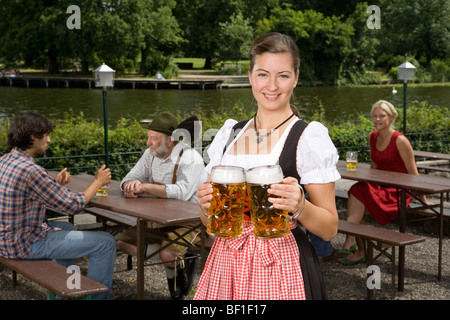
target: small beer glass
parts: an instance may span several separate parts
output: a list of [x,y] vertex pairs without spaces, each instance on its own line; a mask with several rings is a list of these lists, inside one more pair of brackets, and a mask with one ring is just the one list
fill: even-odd
[[106,196],[108,195],[109,185],[105,185],[101,187],[96,191],[96,196],[99,197]]
[[358,152],[354,151],[349,151],[347,152],[346,153],[346,157],[347,171],[356,171],[357,164],[358,160]]
[[[282,183],[283,177],[282,168],[278,165],[269,165],[267,166],[260,166],[247,170],[246,176],[251,217],[254,230],[254,236],[257,238],[274,238],[287,235],[290,231],[290,220],[296,218],[289,215],[287,211],[275,208],[268,198],[272,197],[276,198],[277,196],[268,194],[267,189],[269,189],[271,184],[277,184]],[[303,190],[300,186],[301,193],[304,200]]]
[[245,172],[243,168],[235,166],[216,166],[212,168],[210,177],[213,190],[213,198],[208,213],[209,222],[207,226],[207,232],[212,235],[220,237],[231,238],[240,236],[242,233],[244,214],[246,193]]

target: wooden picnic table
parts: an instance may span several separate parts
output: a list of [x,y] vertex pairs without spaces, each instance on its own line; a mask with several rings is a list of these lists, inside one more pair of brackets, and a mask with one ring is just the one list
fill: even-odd
[[[144,261],[152,256],[145,257],[144,232],[145,228],[168,227],[186,223],[199,222],[189,232],[202,226],[199,215],[199,205],[191,202],[174,199],[165,199],[153,197],[126,198],[120,188],[120,182],[112,180],[109,186],[108,196],[96,197],[87,205],[94,207],[103,209],[128,216],[136,219],[137,235],[136,244],[137,242],[137,299],[144,299]],[[67,186],[71,191],[78,192],[83,191],[94,179],[94,175],[83,174],[78,175],[73,175],[71,181]],[[204,251],[204,246],[205,236],[204,231],[202,228],[201,237],[202,254]],[[183,235],[174,240],[178,243],[186,243],[183,239]]]
[[[444,193],[450,191],[450,179],[442,177],[423,174],[415,175],[369,168],[370,166],[362,164],[358,164],[356,171],[347,171],[346,162],[339,159],[337,166],[338,171],[343,179],[373,183],[384,186],[396,188],[400,190],[399,195],[400,210],[399,211],[399,232],[405,232],[406,226],[406,216],[407,212],[406,203],[406,197],[408,192],[418,192],[428,194],[440,194],[439,203],[432,206],[422,204],[424,209],[431,209],[438,214],[440,219],[439,236],[438,278],[441,281],[442,246],[443,234]],[[399,266],[398,275],[399,281],[398,290],[403,291],[404,268],[405,252],[404,247],[399,249]]]

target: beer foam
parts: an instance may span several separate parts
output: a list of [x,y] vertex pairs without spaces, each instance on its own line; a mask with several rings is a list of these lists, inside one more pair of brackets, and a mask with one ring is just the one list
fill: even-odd
[[277,167],[270,167],[264,166],[266,167],[258,167],[250,169],[246,172],[246,178],[248,183],[261,184],[267,184],[280,183],[283,179],[283,174],[281,170]]
[[229,170],[231,169],[226,169],[226,167],[215,167],[213,171],[212,169],[211,176],[211,181],[215,183],[241,183],[245,182],[245,176],[244,172],[238,169]]

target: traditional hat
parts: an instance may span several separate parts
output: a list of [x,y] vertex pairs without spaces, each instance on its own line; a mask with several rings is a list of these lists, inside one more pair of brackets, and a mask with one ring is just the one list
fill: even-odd
[[141,126],[146,129],[162,133],[171,136],[173,132],[177,127],[178,126],[178,122],[176,118],[172,113],[168,112],[161,112],[150,122],[141,122]]

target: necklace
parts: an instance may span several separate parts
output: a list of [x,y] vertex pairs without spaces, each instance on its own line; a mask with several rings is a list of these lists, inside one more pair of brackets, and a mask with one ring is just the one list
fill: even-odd
[[267,133],[263,135],[261,135],[258,131],[256,127],[256,114],[255,112],[254,121],[254,129],[256,133],[256,140],[257,144],[260,144],[263,140],[264,137],[267,137],[271,135],[271,134],[285,123],[294,116],[294,113],[291,115],[281,123],[279,125],[272,129]]

